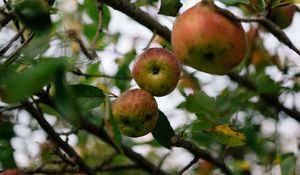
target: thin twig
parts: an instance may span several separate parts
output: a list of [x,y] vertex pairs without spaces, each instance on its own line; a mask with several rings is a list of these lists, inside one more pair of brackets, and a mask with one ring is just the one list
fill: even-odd
[[96,175],[95,171],[88,166],[85,162],[68,143],[64,142],[44,117],[43,113],[37,104],[35,108],[34,105],[27,101],[24,102],[22,102],[22,104],[27,111],[37,120],[39,124],[42,128],[48,134],[49,138],[67,154],[79,167],[80,169],[81,170],[85,172],[89,175]]
[[233,174],[229,168],[223,163],[225,162],[221,162],[212,156],[208,151],[204,150],[199,147],[194,143],[187,140],[183,139],[178,136],[174,136],[171,138],[171,142],[173,146],[180,147],[185,149],[192,153],[195,157],[203,159],[213,164],[217,167],[221,169],[224,173],[228,175],[232,175]]
[[[299,111],[287,108],[283,104],[279,102],[279,96],[276,94],[269,94],[263,93],[265,94],[259,94],[260,98],[265,102],[271,106],[275,107],[277,110],[278,111],[282,111],[291,117],[299,122],[300,122],[300,115]],[[245,77],[243,77],[235,73],[229,73],[228,75],[230,79],[236,82],[240,85],[243,86],[251,91],[257,91],[257,88],[255,84],[251,81]]]
[[76,69],[72,71],[72,73],[79,76],[83,76],[87,78],[99,77],[104,78],[115,79],[126,80],[130,80],[133,78],[129,76],[114,76],[103,74],[86,74],[82,72],[78,69]]
[[[162,166],[167,157],[170,155],[170,152],[169,152],[162,157],[164,158],[162,158],[157,166],[158,168],[158,170],[161,169]],[[156,174],[159,175],[159,170]]]
[[16,41],[22,34],[25,30],[24,26],[20,31],[18,31],[16,35],[11,39],[5,47],[0,50],[0,58],[8,49],[9,51],[10,46],[11,48],[12,43]]
[[[22,170],[27,174],[55,174],[72,173],[77,173],[79,172],[74,169],[69,167],[65,167],[61,169],[56,168],[44,167],[33,170],[31,169],[26,170],[28,169]],[[142,168],[135,164],[131,164],[127,163],[128,164],[118,164],[106,165],[100,168],[94,168],[94,171],[99,172],[105,172],[114,171],[125,170],[140,169]]]
[[93,53],[91,53],[87,47],[85,45],[83,41],[79,36],[78,32],[75,30],[69,30],[66,32],[69,38],[72,39],[78,43],[80,48],[82,52],[89,60],[93,60],[97,57],[96,53],[91,52]]
[[286,45],[291,49],[297,53],[299,56],[300,54],[300,50],[294,45],[286,34],[275,24],[270,20],[263,16],[261,16],[253,18],[243,18],[236,16],[228,11],[217,6],[214,6],[218,11],[229,18],[233,20],[237,20],[238,21],[247,23],[252,22],[256,22],[260,24],[269,30],[278,40]]
[[122,12],[130,17],[139,23],[146,27],[152,31],[156,31],[159,35],[165,38],[169,41],[170,41],[171,37],[171,33],[169,29],[167,27],[163,26],[158,22],[152,18],[149,14],[143,11],[132,3],[131,3],[127,0],[101,0],[101,1],[115,9]]
[[34,36],[34,35],[32,32],[29,36],[21,46],[15,51],[10,55],[4,63],[3,66],[6,67],[13,63],[13,62],[17,60],[20,55],[25,47],[28,45]]
[[196,163],[197,163],[200,158],[200,156],[195,156],[193,160],[181,170],[177,173],[177,175],[181,175],[192,166]]
[[97,1],[98,15],[98,23],[97,30],[92,42],[92,49],[95,50],[96,44],[101,32],[102,32],[103,28],[103,2],[100,0]]

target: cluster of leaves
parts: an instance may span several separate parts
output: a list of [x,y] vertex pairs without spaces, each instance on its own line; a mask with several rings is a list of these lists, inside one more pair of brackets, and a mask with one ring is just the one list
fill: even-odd
[[[100,1],[84,0],[82,3],[71,1],[76,4],[77,10],[70,12],[62,10],[63,2],[56,2],[54,7],[51,0],[46,4],[42,3],[38,8],[29,1],[13,1],[0,7],[0,15],[9,14],[13,16],[10,23],[0,26],[2,31],[6,30],[13,31],[17,34],[12,41],[20,44],[17,48],[5,49],[9,43],[0,43],[0,95],[1,99],[0,108],[0,169],[9,169],[17,167],[13,155],[14,151],[10,141],[16,136],[12,126],[19,120],[12,120],[22,116],[17,112],[25,110],[24,103],[30,103],[38,106],[42,113],[56,119],[53,128],[58,129],[68,129],[78,140],[76,147],[78,152],[89,165],[102,167],[106,165],[132,162],[122,152],[122,145],[134,146],[140,144],[133,140],[121,136],[111,114],[110,103],[116,95],[111,91],[123,92],[131,88],[130,66],[136,55],[135,48],[115,60],[116,72],[112,75],[104,74],[101,60],[107,58],[97,58],[97,52],[112,50],[111,45],[117,53],[117,46],[122,33],[110,33],[108,26],[111,21],[111,9]],[[297,82],[297,72],[293,71],[291,63],[287,62],[281,62],[278,55],[269,53],[265,47],[261,35],[267,32],[264,28],[258,25],[253,25],[247,34],[250,47],[246,60],[234,74],[240,76],[241,80],[232,79],[237,83],[230,81],[226,87],[214,97],[210,96],[201,89],[205,84],[201,79],[200,74],[183,69],[184,74],[177,89],[184,100],[176,107],[180,110],[185,112],[187,121],[176,128],[171,127],[168,117],[161,111],[156,127],[152,132],[154,140],[144,143],[150,145],[154,148],[172,148],[170,139],[176,135],[192,141],[227,163],[234,170],[235,174],[241,174],[252,171],[251,166],[260,165],[267,171],[271,167],[280,163],[282,174],[293,174],[296,164],[295,154],[283,152],[277,145],[280,138],[277,131],[268,136],[263,135],[261,123],[267,119],[272,119],[276,123],[280,122],[280,118],[285,118],[277,104],[273,105],[265,101],[263,97],[271,96],[277,99],[283,94],[295,95],[299,90],[299,86]],[[254,3],[248,0],[221,0],[225,5],[239,7],[245,15],[254,16],[259,12],[265,12],[271,7],[293,3],[289,1],[272,1],[267,3],[263,0],[258,0]],[[109,134],[118,149],[113,149],[114,145],[109,145],[99,141],[87,131],[81,130],[82,124],[86,120],[98,127],[103,127]],[[51,147],[51,154],[41,147],[41,152],[39,165],[34,165],[26,168],[40,170],[44,168],[39,166],[48,163],[50,168],[65,168],[60,164],[52,163],[57,159],[61,160],[60,154]],[[158,13],[169,16],[176,16],[182,4],[179,0],[162,0]],[[159,2],[155,0],[138,0],[133,3],[136,7],[144,6],[157,7]],[[275,81],[265,70],[269,68],[275,68],[283,78]],[[210,173],[219,167],[210,166],[205,170],[200,169],[203,164],[199,164],[194,171]],[[147,155],[158,162],[164,158],[154,152],[155,156]],[[246,159],[246,155],[256,156],[256,160]],[[32,131],[38,129],[29,124],[27,127]],[[132,173],[141,174],[140,170],[132,170]],[[42,19],[44,28],[40,28]],[[35,17],[42,14],[44,18]],[[192,115],[195,119],[189,120]],[[227,161],[230,157],[234,158]]]

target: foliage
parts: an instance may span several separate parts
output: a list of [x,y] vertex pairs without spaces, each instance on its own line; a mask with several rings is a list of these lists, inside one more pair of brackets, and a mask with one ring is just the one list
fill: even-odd
[[[137,54],[145,47],[167,47],[170,51],[170,30],[155,22],[174,21],[182,5],[192,5],[189,1],[169,0],[138,0],[134,1],[120,0],[103,0],[95,1],[89,0],[43,1],[39,4],[32,0],[0,1],[0,171],[10,169],[20,169],[25,172],[46,174],[50,171],[55,174],[66,174],[83,172],[90,174],[104,172],[104,174],[146,174],[181,173],[188,169],[188,174],[220,174],[221,170],[224,174],[250,174],[256,172],[270,173],[279,167],[283,175],[295,174],[297,157],[294,153],[299,150],[296,143],[299,139],[298,133],[287,134],[295,128],[282,128],[286,122],[296,123],[299,130],[300,113],[297,99],[299,95],[299,66],[294,58],[299,59],[299,53],[286,36],[269,18],[273,8],[299,3],[299,1],[283,0],[220,0],[214,4],[222,3],[225,10],[238,9],[240,20],[245,22],[248,42],[248,52],[242,64],[232,72],[223,76],[209,75],[182,65],[182,77],[174,93],[162,98],[156,98],[159,105],[159,119],[152,133],[140,139],[134,139],[121,135],[112,115],[111,104],[118,95],[129,89],[138,87],[131,78],[131,68]],[[175,147],[182,147],[194,157],[190,164],[177,153]],[[118,21],[116,10],[124,13],[140,24]],[[144,26],[153,31],[153,36],[149,36],[135,28],[138,24]],[[273,50],[266,44],[271,42],[277,46]],[[112,30],[117,22],[119,30]],[[293,32],[293,36],[299,36],[299,32]],[[299,8],[297,14],[294,18],[299,17]],[[59,144],[59,138],[64,141]]]

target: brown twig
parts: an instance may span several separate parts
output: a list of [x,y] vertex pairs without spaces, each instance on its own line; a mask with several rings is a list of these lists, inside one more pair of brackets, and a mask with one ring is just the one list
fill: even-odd
[[22,34],[25,30],[24,26],[22,29],[18,31],[16,35],[12,38],[11,39],[6,46],[1,49],[0,52],[0,57],[11,47],[12,43],[16,41]]
[[181,175],[192,166],[196,163],[197,163],[200,158],[199,156],[195,156],[193,160],[181,170],[177,173],[177,175]]
[[4,12],[6,11],[1,11],[1,14],[5,17],[1,19],[0,20],[0,29],[5,26],[12,20],[15,18],[14,15],[13,15],[10,13]]
[[[52,168],[41,168],[33,170],[29,169],[28,170],[26,169],[23,171],[27,174],[54,174],[71,173],[77,173],[79,172],[74,169],[69,167],[65,167],[64,169]],[[128,170],[137,169],[141,169],[138,165],[134,164],[113,164],[111,165],[106,165],[100,168],[94,168],[94,171],[99,172],[105,172],[123,170]]]
[[79,76],[83,76],[87,78],[101,77],[102,78],[116,79],[125,80],[130,80],[133,78],[129,76],[114,76],[103,74],[86,74],[82,72],[78,69],[76,69],[72,71],[72,73]]
[[233,174],[229,168],[222,162],[219,161],[213,157],[212,156],[209,152],[200,148],[194,143],[187,140],[183,139],[178,136],[173,136],[171,139],[171,144],[176,147],[179,147],[184,148],[190,152],[196,157],[194,158],[200,158],[205,160],[215,165],[215,166],[220,168],[224,173],[228,175],[232,175]]
[[27,46],[30,42],[34,36],[34,35],[32,32],[29,36],[21,46],[15,51],[10,55],[9,56],[5,61],[3,65],[5,67],[9,66],[11,64],[18,59],[18,58],[22,52],[25,47],[27,47]]
[[69,30],[66,32],[69,38],[75,40],[73,41],[77,42],[82,52],[89,60],[93,60],[97,57],[96,53],[92,52],[90,52],[90,51],[85,45],[83,41],[80,37],[77,31],[75,30]]
[[294,45],[286,34],[275,24],[270,20],[263,16],[261,16],[253,18],[242,18],[238,17],[226,10],[218,7],[219,6],[214,6],[218,11],[229,18],[233,20],[237,20],[238,21],[247,23],[252,22],[256,22],[260,24],[270,31],[278,40],[286,45],[291,49],[297,53],[299,56],[300,54],[300,50]]
[[169,29],[167,27],[163,26],[158,22],[151,17],[148,13],[146,13],[139,8],[129,2],[130,1],[124,0],[101,0],[101,1],[115,9],[122,12],[132,18],[139,23],[146,27],[152,31],[156,31],[159,35],[165,38],[169,41],[170,41],[171,37],[171,33]]
[[[297,110],[293,110],[286,107],[281,103],[279,102],[278,95],[274,94],[269,94],[263,93],[265,94],[259,94],[260,98],[264,101],[271,106],[275,107],[278,111],[282,111],[299,122],[300,122],[300,114]],[[257,88],[255,84],[245,77],[240,76],[237,74],[233,73],[229,73],[228,75],[230,79],[236,82],[242,86],[250,90],[251,91],[257,91]]]
[[72,159],[79,167],[79,169],[85,172],[89,175],[94,175],[96,174],[94,170],[88,166],[85,162],[76,152],[72,147],[67,144],[69,143],[64,142],[59,136],[48,122],[44,117],[43,113],[37,104],[36,107],[31,103],[27,101],[23,102],[22,103],[22,104],[27,111],[37,120],[39,124],[42,128],[48,135],[51,140],[55,143]]
[[[133,150],[122,144],[121,143],[120,148],[113,142],[107,132],[101,127],[101,128],[94,125],[88,122],[83,120],[82,122],[81,120],[82,128],[89,132],[93,134],[110,145],[119,153],[124,153],[124,155],[125,155],[139,166],[144,170],[152,174],[156,174],[158,171],[160,175],[164,175],[168,174],[159,169],[153,164],[147,160],[141,155],[133,151]],[[121,147],[121,151],[120,149]]]
[[103,2],[100,0],[97,1],[98,15],[98,23],[97,30],[92,42],[92,49],[95,50],[96,44],[101,32],[102,32],[103,28]]

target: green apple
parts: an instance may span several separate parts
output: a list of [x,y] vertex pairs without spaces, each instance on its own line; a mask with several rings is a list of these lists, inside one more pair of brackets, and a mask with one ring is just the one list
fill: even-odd
[[230,72],[242,62],[247,50],[247,43],[245,31],[239,22],[231,20],[218,12],[208,4],[204,2],[200,2],[177,17],[172,30],[171,41],[173,51],[178,59],[183,63],[200,71],[212,74],[223,75]]
[[171,52],[163,48],[150,48],[143,52],[142,54],[138,55],[134,64],[132,71],[132,75],[134,79],[140,88],[145,90],[149,92],[155,96],[163,96],[168,94],[172,92],[176,87],[178,83],[181,73],[180,64],[175,55]]
[[121,133],[127,136],[134,137],[138,137],[143,136],[147,134],[152,131],[156,124],[159,115],[157,103],[153,96],[148,92],[144,90],[140,89],[133,89],[125,92],[118,97],[112,104],[112,111],[114,119]]

